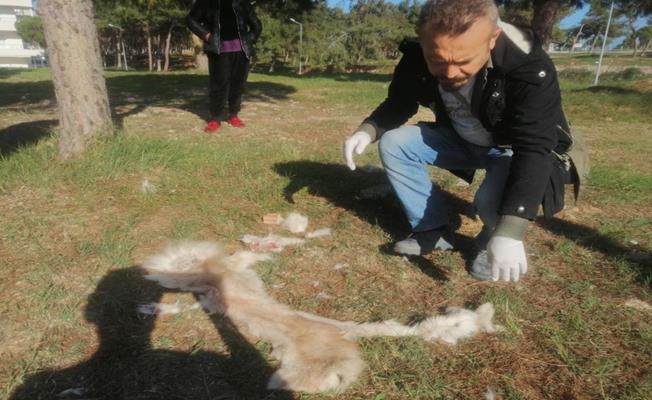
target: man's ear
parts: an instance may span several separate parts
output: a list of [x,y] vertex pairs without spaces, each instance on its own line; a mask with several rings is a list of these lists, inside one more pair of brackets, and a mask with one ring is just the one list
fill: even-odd
[[490,50],[493,50],[496,44],[496,42],[502,31],[502,29],[500,28],[496,28],[496,29],[493,33],[490,39]]

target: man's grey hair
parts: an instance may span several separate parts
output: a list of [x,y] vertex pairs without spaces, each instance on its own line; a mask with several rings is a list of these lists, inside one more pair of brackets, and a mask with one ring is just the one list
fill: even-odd
[[446,35],[457,36],[462,34],[468,30],[478,18],[487,17],[497,25],[499,17],[498,9],[494,0],[427,0],[421,9],[417,25],[417,30],[420,31],[425,27],[436,33]]

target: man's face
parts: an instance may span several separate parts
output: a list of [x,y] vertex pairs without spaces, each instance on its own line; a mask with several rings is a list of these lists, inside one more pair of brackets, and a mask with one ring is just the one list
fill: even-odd
[[467,83],[469,79],[480,71],[490,58],[490,51],[494,48],[497,38],[501,32],[488,17],[481,17],[475,21],[469,29],[461,35],[453,36],[434,32],[427,24],[418,32],[421,45],[428,68],[431,74],[437,77],[443,89],[447,91],[457,91]]

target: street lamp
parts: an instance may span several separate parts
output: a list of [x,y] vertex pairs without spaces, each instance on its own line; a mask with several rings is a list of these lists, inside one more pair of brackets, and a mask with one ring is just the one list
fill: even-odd
[[302,73],[302,40],[303,24],[295,19],[291,17],[290,16],[289,20],[294,23],[299,25],[300,29],[299,34],[299,42],[300,40],[299,49],[299,75],[303,74]]
[[[119,37],[120,45],[122,49],[122,54],[124,61],[124,68],[126,72],[128,69],[126,53],[126,50],[123,39],[123,33],[124,29],[122,27],[109,23],[108,26],[112,28],[116,29],[120,32]],[[120,57],[119,53],[117,57]]]

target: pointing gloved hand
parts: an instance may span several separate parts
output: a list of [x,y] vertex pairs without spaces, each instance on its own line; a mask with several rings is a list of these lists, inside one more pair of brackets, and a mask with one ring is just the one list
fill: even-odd
[[347,165],[352,171],[356,169],[355,164],[353,160],[353,154],[354,152],[359,155],[363,153],[366,148],[372,141],[370,134],[366,132],[362,131],[357,131],[351,136],[346,139],[343,146],[344,158]]
[[527,260],[524,246],[522,241],[507,237],[494,235],[487,244],[487,252],[488,260],[491,266],[492,279],[495,281],[501,279],[505,281],[512,281],[517,282],[521,277],[527,273]]

